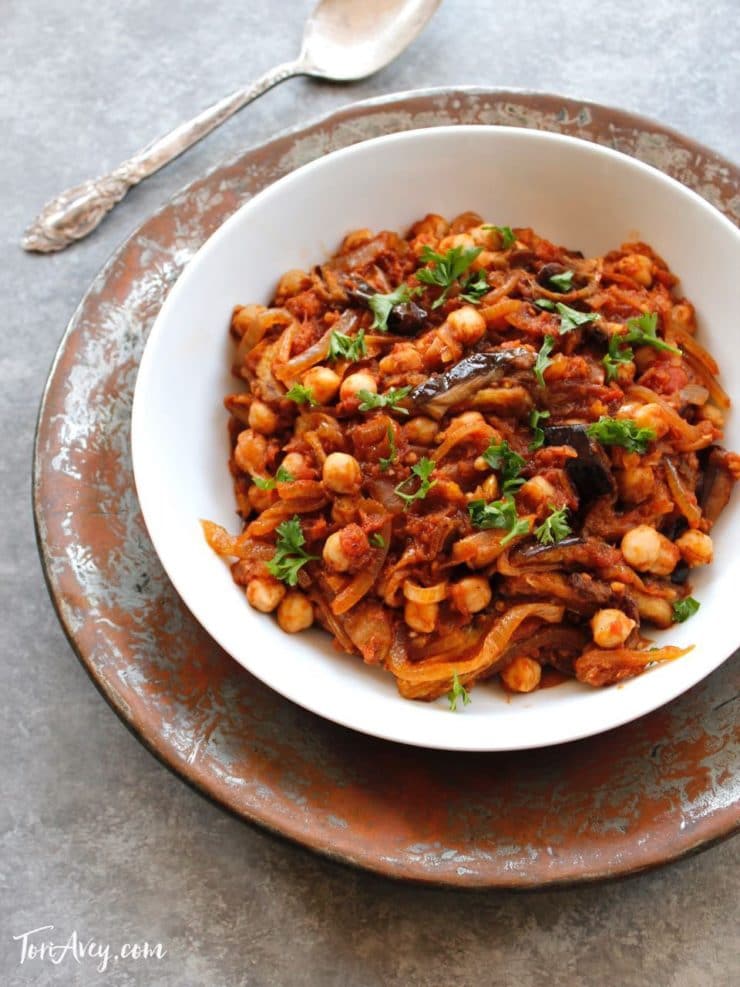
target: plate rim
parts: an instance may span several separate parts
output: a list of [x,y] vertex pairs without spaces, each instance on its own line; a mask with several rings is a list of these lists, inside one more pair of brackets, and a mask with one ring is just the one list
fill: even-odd
[[[403,882],[462,890],[501,889],[521,891],[564,888],[630,877],[696,854],[740,832],[740,802],[721,807],[695,823],[694,838],[668,852],[654,850],[644,859],[618,869],[596,866],[575,875],[520,880],[473,874],[456,880],[400,864],[396,866],[382,857],[337,850],[321,839],[309,839],[305,833],[244,807],[231,805],[186,770],[185,765],[157,744],[158,733],[151,737],[144,724],[133,719],[121,697],[100,678],[80,647],[61,605],[61,594],[53,583],[47,549],[42,531],[43,509],[40,500],[40,477],[41,471],[40,438],[52,386],[67,343],[88,300],[104,281],[131,241],[154,220],[177,204],[177,200],[192,188],[207,181],[215,173],[235,166],[245,155],[265,151],[289,137],[296,137],[317,127],[350,119],[363,111],[392,106],[402,109],[405,102],[421,98],[448,98],[477,96],[494,100],[519,97],[530,100],[558,101],[597,111],[633,127],[668,136],[687,149],[707,157],[737,174],[739,166],[732,160],[673,127],[645,115],[570,94],[511,87],[441,86],[398,91],[350,102],[300,124],[282,130],[264,142],[244,147],[220,160],[197,177],[179,188],[119,241],[90,282],[67,323],[51,361],[39,403],[33,441],[31,498],[35,537],[44,579],[54,610],[71,647],[94,685],[129,731],[169,770],[214,804],[240,819],[251,823],[277,837],[298,844],[333,861]],[[293,702],[281,696],[281,702]]]

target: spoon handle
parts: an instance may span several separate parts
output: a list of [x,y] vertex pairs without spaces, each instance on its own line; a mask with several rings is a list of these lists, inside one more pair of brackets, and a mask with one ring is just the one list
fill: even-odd
[[27,229],[21,243],[25,250],[45,253],[58,251],[83,238],[96,228],[109,211],[125,196],[129,189],[160,169],[204,137],[244,106],[278,83],[307,70],[300,60],[279,65],[261,76],[247,87],[232,93],[145,147],[107,174],[87,181],[66,191],[46,204],[37,218]]

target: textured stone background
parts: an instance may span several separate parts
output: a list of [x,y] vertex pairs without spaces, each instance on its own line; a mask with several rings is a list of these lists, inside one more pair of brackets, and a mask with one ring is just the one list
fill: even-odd
[[[722,987],[739,981],[737,872],[740,844],[736,840],[660,872],[622,883],[540,895],[460,894],[404,887],[335,866],[241,824],[206,802],[158,764],[121,725],[84,675],[60,631],[46,595],[34,545],[30,508],[30,465],[33,427],[42,385],[63,327],[92,277],[116,244],[179,187],[238,150],[350,100],[413,87],[462,83],[552,90],[618,105],[659,118],[735,159],[740,158],[740,33],[735,0],[698,4],[691,0],[576,0],[563,4],[446,1],[423,37],[402,59],[374,79],[343,89],[296,79],[271,93],[132,195],[94,236],[66,253],[45,258],[25,256],[16,245],[23,227],[44,200],[68,185],[112,166],[137,146],[296,50],[309,0],[254,0],[248,3],[141,0],[3,0],[0,68],[2,295],[0,567],[4,615],[0,695],[5,708],[0,727],[0,983],[50,985],[96,984],[186,987],[193,985],[426,985],[457,984]],[[169,952],[161,962],[122,962],[102,976],[91,962],[19,963],[20,947],[11,937],[49,923],[62,941],[74,930],[103,942],[162,941]]]

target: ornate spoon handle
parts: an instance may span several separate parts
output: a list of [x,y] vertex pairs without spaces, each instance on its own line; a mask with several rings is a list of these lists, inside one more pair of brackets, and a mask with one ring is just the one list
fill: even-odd
[[290,77],[305,73],[307,69],[300,60],[277,66],[260,77],[246,88],[236,91],[151,143],[109,173],[67,190],[47,204],[24,234],[22,245],[27,251],[50,252],[62,250],[75,241],[83,238],[96,228],[105,216],[126,194],[129,189],[161,168],[204,137],[239,110],[272,87]]

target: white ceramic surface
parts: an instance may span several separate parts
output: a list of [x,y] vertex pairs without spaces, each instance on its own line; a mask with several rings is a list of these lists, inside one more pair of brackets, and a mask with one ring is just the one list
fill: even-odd
[[[549,133],[496,127],[464,126],[406,132],[364,142],[326,156],[290,174],[249,201],[215,233],[187,266],[155,321],[140,367],[133,409],[132,436],[136,484],[147,527],[167,573],[190,610],[222,647],[251,672],[288,698],[325,717],[361,731],[405,743],[455,750],[506,750],[550,745],[598,733],[643,715],[685,691],[724,661],[740,645],[740,623],[734,618],[740,574],[738,497],[715,528],[715,563],[693,577],[694,595],[703,603],[698,614],[684,624],[654,635],[659,644],[697,645],[689,655],[614,688],[596,690],[574,683],[513,698],[486,684],[477,685],[464,712],[451,714],[444,699],[430,705],[400,699],[391,675],[364,665],[358,657],[338,654],[320,629],[296,636],[283,635],[272,618],[251,610],[225,563],[213,554],[203,539],[199,518],[207,518],[239,531],[227,461],[225,395],[239,386],[229,373],[232,349],[227,330],[234,303],[268,303],[279,275],[291,268],[307,268],[331,254],[348,231],[360,227],[403,230],[429,211],[451,216],[472,209],[496,225],[531,226],[548,238],[588,254],[602,253],[634,237],[647,241],[682,279],[680,290],[697,305],[701,340],[719,361],[724,386],[737,401],[740,396],[740,339],[737,328],[740,309],[740,232],[703,199],[652,168],[600,146]],[[724,444],[740,449],[740,415],[731,413]]]

